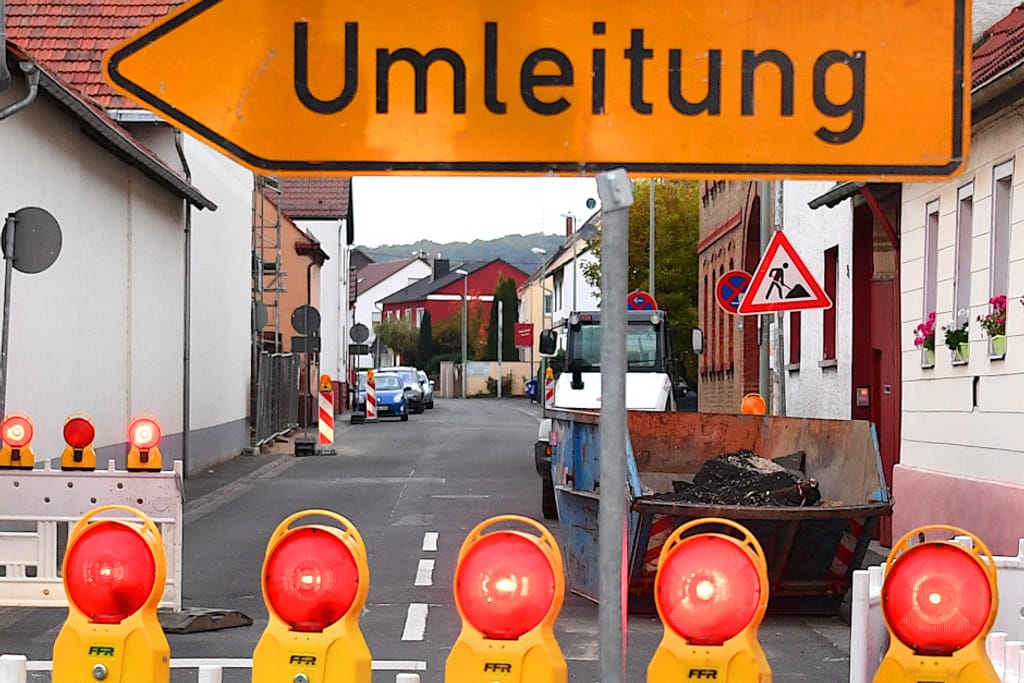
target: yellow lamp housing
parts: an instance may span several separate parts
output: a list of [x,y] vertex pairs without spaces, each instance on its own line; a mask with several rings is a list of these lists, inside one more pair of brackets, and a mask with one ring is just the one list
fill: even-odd
[[[448,683],[566,683],[568,678],[567,664],[554,634],[554,624],[564,601],[564,578],[562,556],[556,541],[544,526],[529,518],[515,515],[490,517],[469,533],[460,550],[454,581],[455,602],[462,620],[462,629],[447,659],[444,680]],[[532,533],[516,529],[507,529],[509,525],[529,527]],[[500,524],[502,528],[483,532]]]
[[155,417],[148,415],[141,415],[136,417],[130,422],[128,431],[130,448],[127,457],[126,470],[131,471],[160,471],[162,467],[162,457],[158,445],[162,436],[162,432],[159,421]]
[[[654,584],[655,605],[664,625],[664,635],[648,667],[647,683],[665,683],[672,681],[711,680],[730,683],[771,683],[772,673],[756,633],[766,612],[769,595],[766,558],[758,540],[744,527],[730,519],[706,518],[688,522],[674,531],[663,545]],[[719,532],[693,533],[694,528],[705,526],[720,529],[724,526],[736,531],[740,538]]]
[[12,414],[6,417],[0,424],[0,438],[3,442],[0,452],[0,469],[32,469],[35,463],[34,454],[30,445],[34,434],[33,424],[29,416]]
[[[874,678],[875,683],[999,683],[1001,679],[997,674],[986,651],[985,642],[998,612],[998,589],[995,561],[985,544],[976,536],[955,526],[929,525],[908,532],[893,547],[886,562],[881,597],[882,613],[890,635],[890,644]],[[972,549],[946,539],[954,536],[967,536],[973,541]],[[928,533],[942,532],[944,540],[927,540]]]
[[95,437],[95,427],[91,418],[83,414],[73,414],[66,419],[63,430],[63,434],[66,444],[61,457],[61,470],[84,470],[88,471],[95,470],[97,457],[92,444]]
[[[328,510],[311,509],[290,515],[276,528],[269,540],[262,571],[262,588],[269,615],[268,624],[253,653],[252,683],[278,683],[284,681],[372,683],[372,657],[359,626],[359,620],[369,592],[369,569],[365,545],[356,527],[343,516]],[[306,524],[289,528],[299,519],[321,516],[332,520],[343,528],[319,524]]]
[[[152,520],[142,512],[128,506],[110,505],[97,508],[85,515],[71,531],[63,564],[63,581],[69,604],[68,616],[53,646],[53,683],[82,683],[100,681],[107,683],[168,683],[170,679],[170,648],[157,617],[157,608],[163,594],[166,576],[166,565],[161,534]],[[136,517],[139,521],[124,521],[107,517],[100,519],[102,513],[123,513]]]

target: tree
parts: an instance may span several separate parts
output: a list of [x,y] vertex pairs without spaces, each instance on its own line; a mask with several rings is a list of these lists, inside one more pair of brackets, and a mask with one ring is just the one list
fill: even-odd
[[514,326],[518,319],[519,302],[516,285],[514,279],[500,276],[495,289],[488,327],[485,357],[490,360],[497,360],[498,303],[502,301],[502,360],[510,360],[517,358],[514,334]]
[[419,332],[413,322],[408,319],[392,319],[379,322],[375,326],[375,332],[380,337],[384,344],[403,359],[411,359],[415,358],[419,336]]
[[[434,357],[443,357],[461,360],[462,320],[462,307],[460,302],[455,314],[441,319],[434,328],[433,332],[434,348]],[[486,336],[480,332],[484,322],[484,316],[483,305],[478,301],[471,300],[468,305],[469,312],[467,332],[467,353],[470,360],[482,358],[484,349],[480,348],[486,343]]]
[[[689,333],[698,319],[698,297],[699,287],[697,246],[699,239],[699,192],[697,182],[655,180],[655,294],[660,308],[668,312],[670,325],[679,332],[675,346],[686,377],[691,380],[696,379],[697,358],[688,344]],[[628,289],[648,290],[649,285],[649,188],[651,180],[635,180],[633,184],[635,200],[629,215],[629,262]],[[597,261],[584,267],[584,278],[592,286],[600,290],[600,236],[590,247]]]
[[432,329],[431,314],[429,310],[425,310],[420,321],[419,334],[416,357],[416,366],[421,369],[425,370],[429,368],[433,359],[434,353],[434,346],[432,334]]

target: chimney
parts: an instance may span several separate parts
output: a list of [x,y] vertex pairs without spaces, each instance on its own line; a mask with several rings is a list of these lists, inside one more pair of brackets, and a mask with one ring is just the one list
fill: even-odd
[[433,280],[437,280],[450,272],[450,263],[448,259],[441,259],[439,258],[434,260],[432,264],[433,268]]
[[565,223],[566,237],[569,237],[573,235],[575,224],[575,217],[571,215],[565,215]]

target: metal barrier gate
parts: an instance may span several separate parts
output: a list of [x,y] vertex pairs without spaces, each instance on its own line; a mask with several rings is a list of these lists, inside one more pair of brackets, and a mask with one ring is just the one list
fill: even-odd
[[131,472],[116,470],[115,461],[110,459],[107,470],[83,471],[67,471],[52,469],[49,461],[45,461],[43,469],[27,470],[0,470],[0,607],[65,607],[67,602],[60,573],[64,547],[69,530],[82,516],[98,506],[116,504],[134,507],[149,515],[159,528],[163,538],[167,564],[167,581],[160,607],[181,611],[183,502],[182,463],[175,460],[173,471]]
[[253,409],[254,434],[252,446],[258,447],[291,430],[298,427],[299,361],[295,354],[261,353],[259,359],[259,367]]

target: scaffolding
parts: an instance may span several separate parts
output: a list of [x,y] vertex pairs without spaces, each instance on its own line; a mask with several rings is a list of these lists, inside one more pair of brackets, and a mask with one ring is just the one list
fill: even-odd
[[297,398],[298,372],[292,354],[281,354],[282,347],[280,302],[287,274],[282,268],[282,224],[281,211],[282,184],[279,178],[254,174],[254,188],[252,210],[252,313],[251,317],[252,347],[250,411],[250,447],[257,448],[296,426],[297,408],[293,405]]

